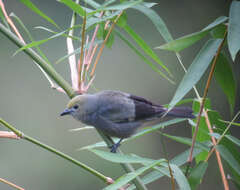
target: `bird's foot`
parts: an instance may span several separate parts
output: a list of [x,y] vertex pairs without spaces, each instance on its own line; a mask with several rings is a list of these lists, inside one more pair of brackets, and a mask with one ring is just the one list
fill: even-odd
[[117,143],[113,144],[110,148],[111,148],[110,152],[115,153],[116,153],[118,148],[121,144],[121,141],[124,139],[120,139]]
[[111,147],[111,148],[110,152],[115,153],[116,153],[117,150],[120,145],[120,143],[115,143],[117,144],[113,144]]

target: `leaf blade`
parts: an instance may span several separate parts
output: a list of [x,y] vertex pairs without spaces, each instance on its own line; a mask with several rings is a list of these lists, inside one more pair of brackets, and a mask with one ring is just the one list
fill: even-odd
[[229,18],[228,35],[227,37],[228,41],[228,46],[233,62],[235,59],[237,54],[240,49],[240,42],[239,44],[240,38],[240,24],[239,20],[240,16],[240,2],[238,1],[233,1],[230,7]]
[[203,47],[195,58],[193,62],[190,66],[187,72],[184,76],[177,89],[174,96],[171,101],[169,105],[169,109],[172,109],[177,103],[179,101],[187,94],[200,79],[208,67],[212,60],[222,40],[218,39],[212,39],[207,41],[207,42]]

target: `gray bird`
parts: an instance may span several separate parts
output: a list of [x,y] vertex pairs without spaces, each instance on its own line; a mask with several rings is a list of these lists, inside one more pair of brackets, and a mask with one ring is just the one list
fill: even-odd
[[[160,121],[160,117],[164,115],[167,111],[167,109],[161,105],[156,104],[144,98],[132,95],[124,92],[107,90],[92,94],[87,94],[79,95],[70,100],[68,104],[66,109],[61,114],[61,116],[70,114],[77,120],[78,120],[85,124],[94,126],[95,128],[99,129],[108,136],[113,137],[117,137],[121,139],[111,147],[111,152],[116,152],[116,151],[122,140],[122,139],[127,138],[134,134],[137,129],[142,126],[146,126],[147,123],[156,121],[158,124]],[[195,117],[192,112],[192,109],[188,107],[176,107],[169,111],[166,116],[178,117],[183,118],[193,118]]]

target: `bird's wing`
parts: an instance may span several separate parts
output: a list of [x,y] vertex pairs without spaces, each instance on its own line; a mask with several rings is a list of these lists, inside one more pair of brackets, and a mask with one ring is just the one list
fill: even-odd
[[129,94],[116,91],[103,91],[97,94],[98,98],[99,105],[98,114],[103,117],[108,119],[110,121],[117,123],[132,121],[135,119],[135,107],[132,100],[130,99],[129,98]]
[[136,121],[150,119],[157,115],[164,113],[166,110],[165,108],[159,105],[155,104],[148,100],[141,97],[136,96],[129,94],[117,91],[104,91],[98,94],[99,100],[100,103],[101,101],[101,106],[99,106],[99,114],[104,117],[107,118],[112,121],[118,123],[130,121]]
[[163,106],[156,104],[144,98],[133,95],[130,95],[129,98],[134,102],[135,108],[135,120],[151,119],[157,115],[159,115],[163,114],[166,110]]

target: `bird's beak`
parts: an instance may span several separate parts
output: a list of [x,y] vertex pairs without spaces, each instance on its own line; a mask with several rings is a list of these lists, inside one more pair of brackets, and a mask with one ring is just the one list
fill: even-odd
[[60,115],[61,116],[67,115],[72,113],[73,111],[74,113],[74,110],[70,108],[71,109],[68,108],[64,110]]

